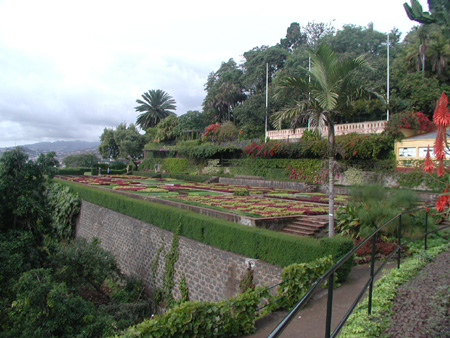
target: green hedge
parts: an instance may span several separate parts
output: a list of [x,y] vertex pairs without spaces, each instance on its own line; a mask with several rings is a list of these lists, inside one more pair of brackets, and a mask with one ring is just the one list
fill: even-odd
[[107,171],[109,167],[110,171],[109,174],[111,175],[121,175],[127,173],[126,168],[120,168],[123,166],[127,167],[124,165],[119,166],[115,165],[111,165],[111,166],[107,163],[98,163],[100,164],[95,164],[90,170],[92,175],[98,175],[99,169],[100,167],[101,169],[101,174],[104,175],[108,174]]
[[188,159],[184,158],[166,158],[163,163],[163,167],[167,172],[177,174],[185,172],[187,169],[188,163]]
[[57,175],[84,175],[85,172],[90,172],[91,170],[91,168],[58,168]]
[[204,182],[211,178],[211,176],[205,175],[197,175],[179,174],[165,173],[160,175],[163,178],[173,178],[181,180],[187,181]]
[[231,174],[237,175],[261,176],[267,179],[286,180],[294,179],[291,175],[294,168],[297,174],[296,177],[300,177],[300,172],[302,175],[302,181],[313,183],[315,183],[321,180],[321,172],[325,164],[324,160],[318,159],[271,159],[249,158],[234,160],[229,161],[230,165],[229,169]]
[[[316,239],[307,237],[297,237],[260,228],[246,226],[207,216],[182,209],[150,202],[122,195],[111,191],[107,191],[70,182],[59,180],[62,184],[66,184],[84,200],[107,208],[173,232],[180,226],[180,235],[225,250],[268,262],[283,267],[295,263],[309,262],[318,258],[330,255],[336,261],[353,247],[352,241],[338,236],[331,238]],[[346,278],[353,262],[349,261],[340,273],[339,279],[342,280]]]

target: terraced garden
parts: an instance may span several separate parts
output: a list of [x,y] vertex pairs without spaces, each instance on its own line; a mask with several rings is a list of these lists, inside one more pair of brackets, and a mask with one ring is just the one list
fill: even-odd
[[[251,217],[277,217],[297,215],[319,215],[328,213],[328,196],[321,193],[307,193],[297,190],[280,189],[264,187],[257,187],[216,183],[209,183],[187,182],[174,179],[162,178],[150,178],[138,176],[120,176],[106,175],[104,176],[58,176],[60,179],[132,193],[178,202]],[[337,203],[342,203],[346,200],[346,196],[339,195],[335,197]],[[235,196],[243,194],[250,196]]]

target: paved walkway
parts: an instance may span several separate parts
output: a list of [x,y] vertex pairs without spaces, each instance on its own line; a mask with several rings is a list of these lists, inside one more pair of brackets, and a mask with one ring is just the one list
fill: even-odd
[[[280,337],[285,338],[321,338],[325,337],[325,324],[327,301],[327,289],[319,289],[305,308],[298,313],[283,332]],[[348,280],[339,287],[334,290],[332,321],[332,331],[337,326],[367,282],[369,277],[370,269],[368,265],[354,266]],[[256,324],[257,330],[254,334],[242,336],[242,338],[266,338],[286,315],[287,311],[279,311],[259,319]],[[395,267],[395,262],[389,262],[383,270]],[[376,278],[381,277],[381,272]]]

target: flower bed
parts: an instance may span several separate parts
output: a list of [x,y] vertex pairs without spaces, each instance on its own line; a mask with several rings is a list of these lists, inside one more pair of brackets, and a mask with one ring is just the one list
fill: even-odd
[[[321,193],[302,193],[300,194],[296,193],[292,194],[278,193],[280,194],[274,193],[268,193],[266,197],[283,199],[297,201],[328,204],[329,200],[329,196],[325,194]],[[335,204],[344,204],[348,200],[348,196],[342,195],[335,195]]]
[[[131,192],[158,197],[164,199],[205,207],[211,207],[216,209],[254,217],[275,217],[295,215],[307,215],[324,214],[328,212],[326,206],[313,203],[328,203],[328,196],[320,193],[304,193],[298,190],[281,189],[266,187],[257,187],[238,185],[232,185],[220,183],[208,183],[191,182],[167,184],[166,182],[175,181],[168,179],[157,179],[135,176],[103,175],[105,176],[62,176],[57,178],[85,184],[101,186],[114,190]],[[247,190],[249,194],[258,196],[233,196],[229,195],[243,190]],[[345,197],[337,195],[336,199],[337,203],[345,201]]]
[[218,208],[222,208],[231,211],[245,212],[246,213],[253,214],[265,217],[274,217],[296,215],[306,215],[327,214],[327,207],[306,203],[300,203],[260,197],[240,196],[231,196],[227,195],[217,196],[179,196],[175,198],[169,198],[167,199],[179,202],[189,202],[196,205],[206,206],[212,206]]

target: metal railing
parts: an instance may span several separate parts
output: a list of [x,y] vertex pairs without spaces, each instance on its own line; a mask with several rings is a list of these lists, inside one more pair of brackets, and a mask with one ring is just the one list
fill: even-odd
[[[428,228],[429,208],[425,207],[420,207],[415,209],[401,213],[392,218],[378,228],[371,234],[363,240],[344,256],[332,267],[327,272],[317,279],[313,285],[303,297],[269,335],[268,338],[272,338],[279,337],[283,331],[289,324],[292,319],[296,316],[296,313],[304,307],[312,297],[318,287],[328,280],[328,294],[325,333],[325,338],[336,337],[355,308],[363,297],[368,289],[368,316],[372,311],[372,298],[374,286],[374,279],[382,270],[390,259],[397,255],[397,268],[400,268],[401,258],[401,249],[410,243],[423,238],[425,251],[427,248],[428,235],[450,227],[450,223],[429,232]],[[372,248],[369,278],[351,306],[332,332],[331,324],[332,314],[334,273],[349,259],[352,259],[354,253],[370,240],[372,240]],[[398,219],[397,234],[397,238],[398,244],[392,253],[388,255],[383,263],[375,270],[375,258],[377,234],[390,224]],[[406,241],[403,241],[402,234],[402,215],[411,214],[422,209],[425,210],[425,217],[423,222],[424,228],[424,233]]]

